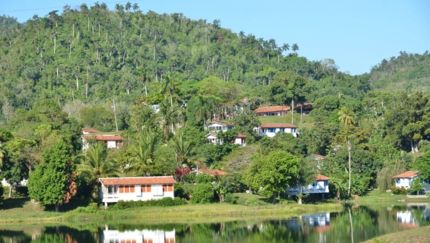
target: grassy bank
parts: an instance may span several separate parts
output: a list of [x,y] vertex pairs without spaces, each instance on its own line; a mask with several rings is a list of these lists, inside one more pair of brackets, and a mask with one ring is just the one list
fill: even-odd
[[339,204],[296,205],[298,204],[278,205],[262,205],[254,206],[236,205],[221,203],[198,205],[187,205],[167,207],[144,207],[125,209],[121,210],[103,209],[98,210],[94,213],[84,213],[74,210],[67,212],[58,213],[45,211],[42,207],[27,200],[20,199],[20,204],[13,208],[0,210],[0,224],[28,223],[73,222],[89,222],[134,221],[149,221],[152,223],[168,223],[173,222],[177,223],[186,222],[197,222],[228,221],[238,219],[253,218],[284,218],[319,212],[326,212],[341,211],[343,206]]
[[405,195],[393,195],[389,192],[384,192],[382,193],[378,190],[373,190],[368,193],[368,195],[354,198],[355,199],[349,202],[361,205],[374,205],[381,204],[406,203],[429,203],[430,199],[428,198],[409,198]]
[[430,226],[425,226],[427,227],[423,227],[402,231],[395,233],[389,234],[374,238],[363,243],[425,243],[430,241]]

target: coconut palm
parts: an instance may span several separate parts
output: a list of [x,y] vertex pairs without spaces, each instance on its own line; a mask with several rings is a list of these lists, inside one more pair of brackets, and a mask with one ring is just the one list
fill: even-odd
[[193,141],[186,141],[183,130],[179,132],[175,135],[175,136],[171,141],[172,147],[174,148],[176,157],[176,162],[178,163],[180,162],[181,164],[189,162],[188,161],[188,157],[190,154],[195,144]]
[[158,139],[155,133],[147,132],[143,132],[140,136],[136,143],[132,145],[130,150],[131,154],[130,163],[128,168],[126,168],[126,171],[141,175],[146,175],[151,172],[154,160],[154,155],[155,147],[158,141]]
[[167,136],[168,138],[170,131],[175,134],[174,125],[180,121],[180,117],[181,113],[180,107],[173,105],[171,106],[165,99],[164,101],[160,103],[160,110],[158,114],[159,116],[159,122],[160,126],[164,129],[164,133],[167,139]]
[[90,178],[95,183],[99,178],[103,177],[116,176],[119,172],[118,167],[114,164],[112,160],[106,159],[107,155],[107,150],[104,144],[100,143],[95,143],[88,148],[83,156],[83,160],[81,162],[78,166],[78,172],[88,174]]
[[350,133],[352,128],[355,123],[354,115],[355,117],[355,115],[353,111],[346,107],[342,107],[340,111],[338,112],[339,118],[338,118],[344,128],[344,131],[342,136],[346,141],[348,153],[348,172],[349,176],[348,183],[348,195],[350,195],[351,191],[351,147],[352,147],[350,139]]

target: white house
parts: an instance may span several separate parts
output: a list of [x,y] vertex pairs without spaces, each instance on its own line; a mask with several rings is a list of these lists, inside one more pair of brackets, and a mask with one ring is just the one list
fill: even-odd
[[294,187],[287,188],[287,194],[290,195],[296,195],[300,194],[300,190],[302,194],[319,194],[328,193],[329,191],[329,187],[328,182],[330,178],[320,174],[318,174],[315,179],[315,182],[311,184],[304,186],[300,185],[300,184]]
[[224,132],[230,130],[234,128],[234,125],[229,123],[223,122],[216,121],[209,123],[204,129],[206,130],[213,131],[217,132],[222,131]]
[[176,182],[172,176],[157,176],[153,177],[130,177],[108,178],[100,178],[99,180],[101,188],[100,193],[100,197],[106,208],[108,203],[115,203],[121,200],[126,201],[145,201],[153,199],[159,199],[167,197],[174,198],[174,185]]
[[119,148],[123,146],[123,144],[124,138],[123,138],[117,134],[113,133],[104,133],[92,128],[83,128],[82,131],[83,135],[81,136],[82,142],[82,146],[83,150],[85,150],[89,148],[91,140],[92,141],[96,141],[105,143],[106,147],[109,148]]
[[260,127],[256,128],[256,130],[259,135],[265,137],[263,136],[273,137],[278,133],[289,133],[296,137],[298,136],[297,126],[293,124],[279,123],[275,124],[261,124]]
[[289,112],[290,111],[290,107],[288,106],[271,106],[267,107],[260,107],[253,111],[259,116],[283,116]]
[[140,230],[137,229],[133,230],[128,230],[122,231],[110,229],[106,226],[103,232],[102,238],[101,242],[106,243],[119,242],[124,242],[155,243],[175,243],[175,230],[170,231],[158,230],[146,230],[148,229]]
[[[223,144],[224,141],[222,139],[218,139],[217,137],[217,133],[215,132],[209,132],[206,136],[208,140],[209,143],[216,144]],[[233,143],[239,145],[243,147],[246,146],[246,140],[247,136],[243,134],[239,133],[237,135],[232,142]]]
[[416,178],[418,175],[418,171],[408,171],[397,175],[393,177],[395,180],[395,184],[396,188],[400,188],[402,187],[406,189],[410,189],[410,185],[414,178]]

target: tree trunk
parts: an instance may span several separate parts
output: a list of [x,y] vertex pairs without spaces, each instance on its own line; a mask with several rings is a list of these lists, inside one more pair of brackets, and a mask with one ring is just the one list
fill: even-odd
[[115,99],[113,99],[113,103],[114,115],[116,128],[116,132],[118,132],[118,125],[116,112],[116,108]]
[[292,115],[291,119],[291,123],[294,124],[294,101],[292,98],[291,105],[291,115]]
[[352,218],[351,209],[350,207],[348,208],[350,223],[350,229],[351,239],[351,243],[354,243],[354,239],[353,228],[353,223]]
[[57,204],[59,203],[55,204],[55,212],[59,212],[59,204]]
[[348,172],[349,176],[348,183],[348,196],[352,195],[351,194],[351,143],[349,139],[347,141],[348,158],[348,168],[349,166]]

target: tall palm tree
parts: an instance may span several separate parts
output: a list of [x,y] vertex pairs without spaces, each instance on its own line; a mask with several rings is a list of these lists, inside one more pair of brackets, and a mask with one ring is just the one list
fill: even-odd
[[164,76],[162,88],[164,94],[169,93],[170,97],[170,104],[172,107],[173,103],[173,94],[174,94],[176,90],[176,86],[174,78],[169,74],[168,74]]
[[171,141],[172,147],[174,148],[176,157],[175,159],[177,163],[187,163],[188,159],[188,157],[190,154],[195,144],[193,141],[186,141],[183,130],[181,130],[181,131],[177,133],[173,139]]
[[180,107],[173,105],[171,106],[165,99],[164,101],[160,103],[159,119],[159,123],[162,128],[164,129],[164,133],[166,137],[168,137],[170,132],[175,133],[174,126],[174,124],[180,121]]
[[206,121],[211,118],[212,112],[212,106],[211,102],[210,102],[202,96],[198,96],[198,104],[199,106],[196,113],[196,119],[197,121],[201,121],[203,118],[204,126],[205,128],[206,126]]
[[130,164],[126,171],[141,175],[146,175],[151,172],[152,167],[154,160],[154,155],[155,147],[158,141],[157,136],[149,131],[145,131],[147,132],[142,132],[140,137],[136,143],[132,146],[131,151],[131,155]]
[[112,160],[106,159],[107,155],[107,150],[104,144],[100,143],[95,143],[89,147],[85,153],[81,162],[78,166],[78,172],[87,173],[92,181],[96,182],[99,178],[103,177],[116,176],[119,172],[117,167]]
[[340,111],[338,112],[339,120],[343,126],[344,128],[344,132],[342,137],[346,140],[347,147],[348,153],[348,172],[349,176],[348,183],[348,195],[350,195],[351,191],[351,147],[352,147],[350,139],[350,133],[355,123],[354,115],[355,117],[355,115],[353,111],[346,107],[342,107]]

